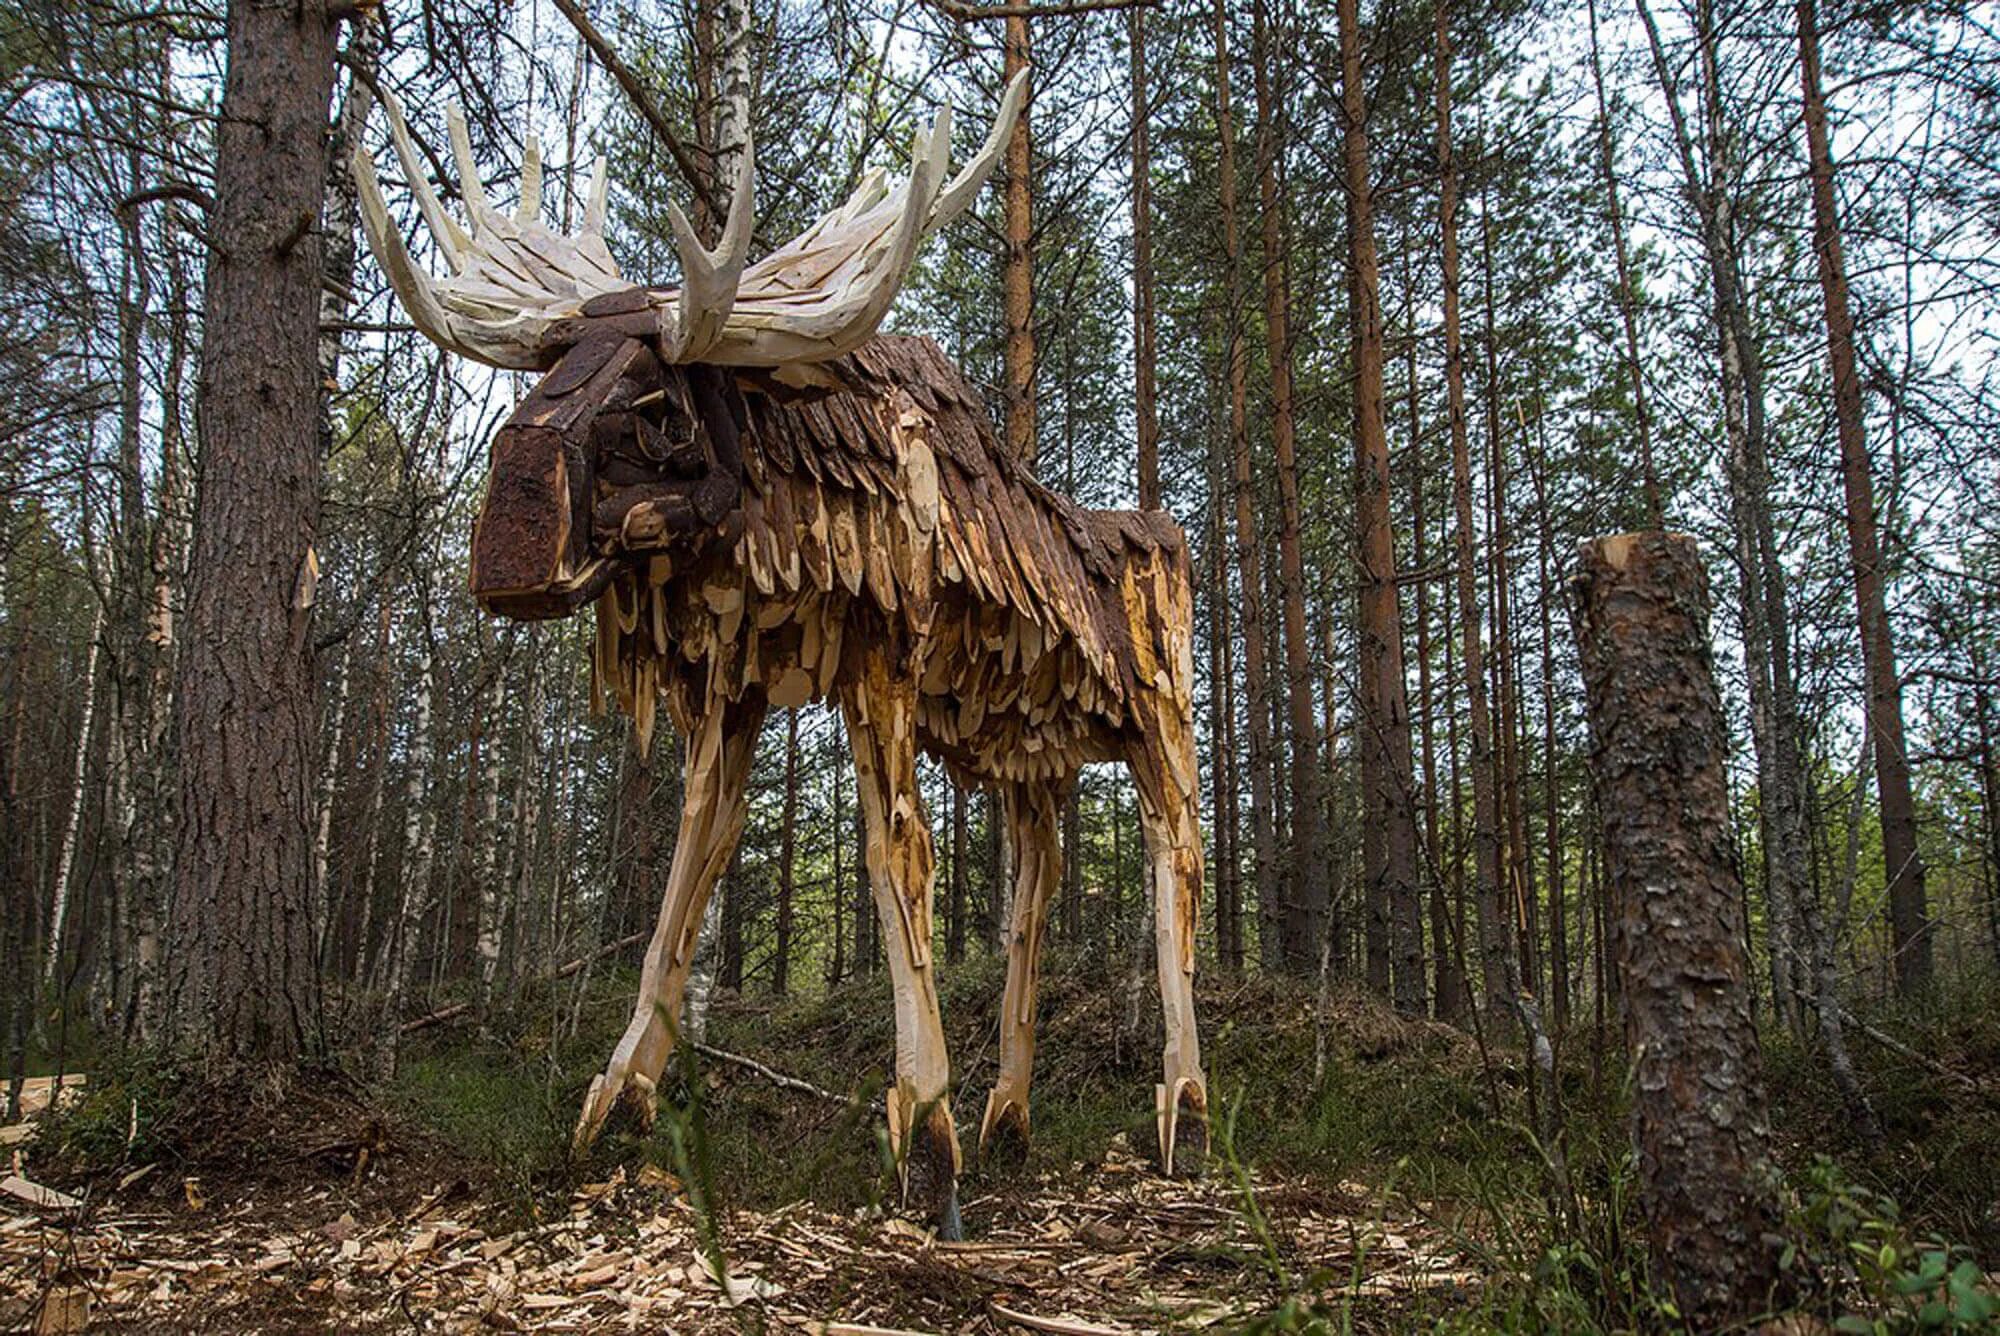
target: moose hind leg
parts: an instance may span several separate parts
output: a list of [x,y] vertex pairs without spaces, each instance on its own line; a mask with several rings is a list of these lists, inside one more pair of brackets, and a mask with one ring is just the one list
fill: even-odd
[[960,1154],[949,1102],[949,1065],[936,990],[932,952],[933,846],[916,778],[916,680],[892,672],[884,656],[871,654],[858,681],[844,691],[842,702],[855,761],[866,840],[865,861],[881,925],[894,999],[897,1043],[895,1084],[887,1093],[889,1131],[906,1208],[932,1220],[946,1239],[961,1237],[956,1188]]
[[593,1141],[622,1097],[634,1101],[642,1118],[650,1121],[655,1105],[653,1094],[674,1045],[690,966],[708,898],[733,854],[744,825],[746,784],[764,711],[763,701],[729,702],[710,698],[690,732],[685,751],[682,812],[659,919],[644,958],[639,993],[632,1016],[603,1073],[592,1081],[573,1137],[579,1149]]
[[1160,1165],[1165,1174],[1189,1176],[1199,1173],[1207,1150],[1207,1091],[1201,1065],[1193,986],[1198,911],[1203,885],[1203,857],[1191,719],[1172,697],[1154,691],[1139,713],[1147,732],[1131,753],[1147,856],[1146,877],[1153,903],[1157,965],[1164,1016],[1163,1080],[1155,1092]]
[[986,1106],[978,1140],[982,1158],[1021,1159],[1026,1153],[1029,1130],[1029,1091],[1034,1049],[1039,966],[1050,903],[1062,875],[1057,816],[1065,785],[1014,782],[1003,787],[1002,799],[1010,840],[1017,857],[1011,926],[1007,940],[1008,968],[1000,1024],[999,1074]]

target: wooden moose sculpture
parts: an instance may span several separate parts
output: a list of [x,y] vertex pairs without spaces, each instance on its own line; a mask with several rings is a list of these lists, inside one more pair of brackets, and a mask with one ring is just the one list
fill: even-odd
[[918,750],[940,758],[960,783],[996,786],[1017,859],[998,1075],[979,1132],[983,1150],[1026,1146],[1039,948],[1059,870],[1058,811],[1081,764],[1122,759],[1135,776],[1147,849],[1166,1037],[1156,1112],[1161,1166],[1189,1172],[1205,1153],[1207,1101],[1192,1001],[1196,919],[1203,875],[1192,715],[1191,576],[1186,537],[1165,512],[1087,511],[1042,487],[998,443],[976,390],[931,341],[874,333],[923,239],[966,208],[996,163],[1024,94],[1016,79],[979,155],[947,183],[948,111],[915,140],[910,177],[892,189],[878,170],[847,201],[762,261],[746,267],[753,168],[747,150],[718,247],[705,250],[677,208],[669,212],[684,270],[680,289],[636,287],[619,276],[602,239],[606,186],[600,160],[580,232],[560,237],[539,222],[539,151],[527,144],[519,210],[510,218],[486,202],[461,118],[450,117],[469,231],[439,205],[394,100],[383,98],[402,169],[452,276],[434,280],[411,260],[364,151],[354,161],[369,242],[415,324],[439,346],[494,366],[547,372],[495,437],[471,554],[472,595],[499,615],[541,619],[597,604],[594,683],[630,714],[644,746],[661,700],[686,739],[684,811],[632,1021],[585,1099],[576,1138],[587,1144],[622,1098],[647,1117],[671,1048],[702,912],[743,827],[752,750],[767,708],[837,700],[854,748],[871,881],[893,984],[898,1056],[887,1111],[906,1204],[956,1232],[959,1158],[932,957],[933,849],[917,781]]

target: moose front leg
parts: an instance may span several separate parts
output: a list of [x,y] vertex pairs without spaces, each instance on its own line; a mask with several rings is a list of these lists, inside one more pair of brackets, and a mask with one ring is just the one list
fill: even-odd
[[1051,784],[1010,783],[1001,790],[1008,831],[1017,859],[1011,928],[1007,942],[1008,968],[1000,1024],[999,1074],[984,1111],[979,1141],[982,1158],[1018,1158],[1025,1155],[1029,1134],[1029,1092],[1034,1052],[1039,965],[1050,903],[1062,874],[1057,813],[1062,790]]
[[575,1130],[575,1143],[580,1150],[594,1139],[621,1098],[633,1099],[642,1118],[650,1122],[655,1106],[654,1091],[674,1045],[690,965],[707,900],[733,854],[744,824],[746,784],[765,707],[762,699],[733,702],[712,698],[706,700],[686,742],[682,812],[660,915],[644,959],[639,994],[630,1023],[602,1074],[593,1080]]
[[961,1158],[949,1102],[949,1063],[939,1010],[932,958],[933,847],[916,775],[916,681],[904,673],[892,671],[883,653],[869,654],[859,681],[843,690],[842,703],[855,760],[866,839],[865,860],[882,929],[894,997],[897,1045],[895,1084],[888,1093],[888,1124],[905,1206],[932,1219],[945,1239],[962,1236],[955,1186]]
[[1203,877],[1203,856],[1191,718],[1176,697],[1157,690],[1147,693],[1136,712],[1146,732],[1129,759],[1136,783],[1154,913],[1157,966],[1164,1016],[1163,1082],[1155,1089],[1160,1166],[1166,1174],[1197,1175],[1207,1149],[1207,1093],[1201,1065],[1194,1001],[1195,938]]

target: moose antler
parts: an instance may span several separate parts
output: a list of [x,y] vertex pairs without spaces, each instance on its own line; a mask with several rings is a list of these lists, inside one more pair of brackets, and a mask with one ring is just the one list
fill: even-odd
[[758,263],[745,268],[753,228],[754,158],[747,142],[720,243],[704,249],[678,205],[668,207],[683,272],[680,289],[639,289],[620,275],[602,239],[606,192],[604,158],[597,159],[582,227],[571,237],[557,235],[539,221],[540,153],[533,135],[526,138],[520,206],[511,218],[491,207],[477,176],[462,115],[454,106],[447,116],[470,230],[453,221],[432,191],[396,100],[383,91],[394,147],[423,217],[453,273],[434,279],[414,262],[388,212],[370,157],[358,149],[353,164],[368,241],[416,326],[441,347],[504,369],[544,369],[579,336],[577,321],[593,298],[630,292],[638,299],[618,303],[624,314],[652,306],[659,314],[659,348],[666,362],[768,367],[823,361],[852,351],[875,333],[925,238],[964,211],[999,161],[1025,96],[1025,73],[1012,81],[981,150],[947,183],[950,108],[914,139],[911,176],[893,189],[881,168],[868,173],[848,200]]
[[541,164],[538,140],[528,135],[521,170],[521,200],[512,218],[491,207],[477,173],[462,112],[455,105],[446,112],[469,230],[451,218],[433,191],[396,99],[384,88],[381,96],[404,177],[452,275],[436,280],[414,262],[388,210],[367,149],[357,149],[353,161],[364,229],[374,253],[416,327],[440,347],[488,364],[515,370],[542,369],[560,349],[552,346],[547,332],[555,322],[576,315],[589,298],[630,288],[611,257],[602,236],[606,197],[605,159],[596,162],[581,229],[569,238],[555,233],[539,221]]

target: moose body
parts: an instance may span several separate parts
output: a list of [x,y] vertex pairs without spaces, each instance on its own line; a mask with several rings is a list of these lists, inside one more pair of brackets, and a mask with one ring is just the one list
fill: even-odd
[[[831,700],[842,710],[855,756],[870,884],[882,927],[896,1010],[896,1081],[888,1093],[889,1126],[907,1204],[956,1232],[958,1152],[931,945],[934,854],[917,778],[918,752],[938,757],[960,783],[996,789],[1016,854],[998,1080],[987,1101],[979,1141],[988,1151],[1026,1146],[1039,949],[1060,870],[1059,812],[1082,764],[1123,760],[1134,774],[1146,841],[1166,1039],[1156,1103],[1160,1163],[1169,1173],[1196,1168],[1206,1145],[1207,1100],[1192,1002],[1196,920],[1203,876],[1192,710],[1192,580],[1185,535],[1165,512],[1089,511],[1043,487],[999,445],[977,391],[931,341],[878,335],[880,265],[904,266],[923,231],[977,188],[1000,140],[949,186],[940,188],[942,126],[915,149],[913,180],[869,211],[869,189],[739,280],[752,310],[692,311],[688,290],[734,262],[683,245],[690,286],[671,292],[602,282],[601,239],[583,236],[565,300],[544,292],[531,320],[491,321],[493,276],[531,274],[554,253],[545,230],[467,201],[483,231],[455,256],[462,284],[420,282],[387,222],[371,174],[357,161],[371,238],[420,324],[440,342],[502,365],[517,355],[547,372],[496,437],[472,550],[472,593],[489,611],[541,618],[596,604],[595,685],[630,715],[644,747],[662,701],[685,740],[683,808],[662,907],[629,1026],[586,1097],[576,1133],[587,1143],[622,1100],[648,1115],[669,1056],[704,907],[741,834],[753,748],[767,709]],[[857,329],[791,320],[791,283],[846,267],[869,293]],[[407,138],[390,104],[399,150]]]

